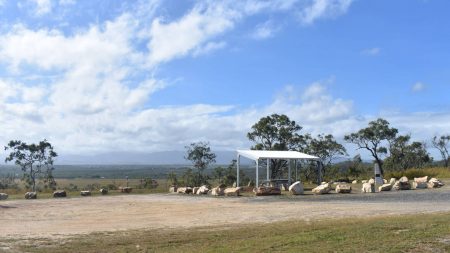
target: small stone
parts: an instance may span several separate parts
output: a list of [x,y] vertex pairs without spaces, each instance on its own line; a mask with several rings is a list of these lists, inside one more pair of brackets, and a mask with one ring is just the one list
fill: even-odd
[[80,194],[82,196],[91,196],[91,191],[81,191]]
[[9,195],[5,193],[0,193],[0,200],[4,200],[8,199],[8,197]]
[[200,187],[193,187],[192,190],[192,194],[197,194],[198,191]]
[[374,193],[376,192],[375,187],[374,181],[373,179],[373,183],[364,183],[362,186],[362,192],[365,193]]
[[280,195],[281,193],[281,189],[277,187],[266,187],[263,186],[256,188],[252,191],[254,192],[256,196],[261,196],[276,195]]
[[25,195],[25,199],[37,199],[37,193],[35,192],[27,192]]
[[130,187],[119,187],[120,192],[125,193],[131,193],[132,192],[132,188]]
[[206,185],[204,185],[200,187],[197,192],[197,195],[206,194],[208,193],[209,189]]
[[177,186],[171,186],[169,189],[169,193],[177,193]]
[[358,180],[354,180],[353,179],[352,184],[357,184],[358,182]]
[[338,184],[335,189],[336,193],[351,193],[352,189],[352,187],[348,184],[344,184],[340,183],[342,184]]
[[67,197],[67,195],[66,191],[62,190],[60,191],[56,191],[53,193],[53,197],[56,198],[60,198]]
[[326,183],[324,184],[322,184],[318,186],[311,190],[315,194],[325,194],[329,193],[332,190],[331,185],[332,184]]
[[391,178],[389,182],[391,185],[394,185],[396,181],[396,179],[395,178]]
[[383,184],[382,186],[378,186],[380,187],[378,188],[380,192],[383,191],[391,191],[392,187],[392,185],[390,184]]
[[108,189],[104,188],[102,188],[98,191],[103,195],[109,194],[108,193]]
[[226,188],[224,191],[224,195],[227,196],[239,196],[240,194],[241,187],[234,187],[230,188]]

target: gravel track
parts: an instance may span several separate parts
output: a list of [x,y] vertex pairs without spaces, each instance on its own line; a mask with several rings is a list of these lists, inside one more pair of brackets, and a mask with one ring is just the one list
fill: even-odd
[[192,196],[165,194],[105,196],[80,198],[23,200],[0,201],[0,238],[6,239],[11,238],[19,239],[34,238],[56,238],[79,234],[85,234],[95,232],[105,232],[120,231],[132,229],[178,229],[203,226],[211,226],[224,227],[238,224],[261,223],[290,220],[303,220],[311,222],[323,219],[411,214],[441,212],[450,213],[450,188],[448,184],[440,189],[433,189],[385,192],[369,194],[362,193],[317,195],[252,197],[230,197]]

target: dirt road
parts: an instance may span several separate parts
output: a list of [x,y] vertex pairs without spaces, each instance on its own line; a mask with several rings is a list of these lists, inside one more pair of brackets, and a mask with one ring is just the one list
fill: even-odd
[[450,186],[435,190],[419,190],[399,192],[385,192],[374,194],[354,194],[346,195],[330,194],[326,196],[294,196],[219,198],[207,196],[190,196],[163,194],[106,196],[96,197],[57,199],[20,200],[4,201],[0,202],[0,238],[31,238],[38,237],[49,238],[102,231],[114,231],[132,229],[148,229],[171,228],[181,229],[196,226],[229,226],[235,224],[262,222],[270,222],[295,219],[310,221],[333,218],[381,215],[395,215],[415,213],[444,212],[450,212]]

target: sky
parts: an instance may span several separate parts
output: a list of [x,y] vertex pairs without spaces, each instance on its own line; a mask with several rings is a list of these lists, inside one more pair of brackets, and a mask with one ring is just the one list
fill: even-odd
[[[450,2],[446,0],[275,0],[203,1],[149,0],[145,1],[93,0],[87,1],[65,0],[0,0],[0,144],[16,138],[31,143],[47,138],[59,154],[68,155],[98,154],[112,152],[147,152],[181,150],[191,142],[208,141],[214,150],[232,150],[251,147],[245,135],[260,118],[273,113],[286,114],[304,128],[300,133],[331,133],[343,144],[343,136],[367,126],[368,122],[379,117],[386,119],[403,134],[411,134],[413,140],[429,142],[435,134],[450,134],[450,14]],[[352,144],[345,144],[350,156],[360,152]],[[432,155],[438,154],[429,146]]]

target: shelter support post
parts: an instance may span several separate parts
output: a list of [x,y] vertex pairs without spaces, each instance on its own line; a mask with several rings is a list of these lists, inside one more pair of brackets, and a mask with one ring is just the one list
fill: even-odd
[[270,179],[269,173],[270,167],[270,159],[267,159],[267,169],[266,167],[267,171],[266,174],[267,172],[266,180],[269,181]]
[[255,181],[256,185],[254,186],[258,187],[259,185],[259,159],[257,159],[256,162],[256,176]]
[[323,179],[322,178],[322,166],[323,166],[322,162],[318,161],[317,160],[318,180],[317,184],[320,185]]
[[291,159],[288,159],[288,184],[290,187],[291,183]]
[[295,159],[294,161],[295,171],[295,181],[298,181],[298,174],[297,161],[299,160]]
[[240,181],[239,173],[240,171],[239,172],[240,168],[240,154],[238,154],[237,157],[237,176],[236,187],[239,187],[240,183],[239,181]]

